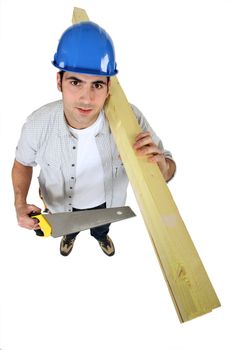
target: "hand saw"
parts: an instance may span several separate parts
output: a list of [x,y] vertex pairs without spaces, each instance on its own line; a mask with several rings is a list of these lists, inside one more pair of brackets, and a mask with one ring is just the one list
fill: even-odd
[[37,220],[41,229],[35,231],[37,235],[47,237],[51,236],[55,238],[58,237],[76,232],[82,231],[88,229],[123,220],[131,217],[136,216],[130,207],[125,206],[121,207],[110,208],[100,209],[96,209],[86,210],[80,211],[49,214],[34,214],[30,216]]

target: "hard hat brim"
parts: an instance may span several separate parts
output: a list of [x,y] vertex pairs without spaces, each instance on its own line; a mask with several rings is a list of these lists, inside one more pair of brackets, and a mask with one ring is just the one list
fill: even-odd
[[59,65],[58,65],[56,61],[51,61],[51,62],[54,66],[60,70],[70,72],[84,74],[96,76],[113,76],[117,74],[118,72],[118,70],[116,69],[112,72],[102,72],[98,70],[94,70],[85,68],[71,67],[62,67]]

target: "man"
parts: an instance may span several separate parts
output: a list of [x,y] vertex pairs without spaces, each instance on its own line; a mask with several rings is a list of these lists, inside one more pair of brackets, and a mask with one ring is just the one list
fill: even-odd
[[[117,74],[115,59],[114,47],[110,37],[103,29],[93,22],[83,22],[68,28],[61,37],[53,63],[59,70],[57,74],[57,88],[62,94],[62,100],[51,103],[42,107],[31,114],[24,125],[16,151],[16,158],[13,166],[12,175],[15,198],[15,206],[19,226],[29,229],[39,229],[38,224],[29,216],[33,211],[38,213],[42,210],[36,206],[27,203],[27,196],[30,186],[34,166],[39,164],[41,169],[39,179],[40,191],[48,209],[52,213],[59,212],[121,206],[125,203],[128,180],[107,121],[103,111],[104,104],[109,95],[109,90],[111,82],[110,77]],[[161,141],[153,131],[144,117],[136,107],[131,106],[143,131],[136,138],[133,146],[138,156],[146,156],[149,162],[157,163],[166,181],[173,177],[176,167],[170,152],[164,150]],[[108,234],[110,225],[105,225],[100,227],[91,229],[91,235],[97,239],[101,248],[106,255],[111,256],[116,252],[113,243]],[[61,241],[60,252],[63,256],[69,255],[72,250],[78,232],[70,235],[66,232]]]

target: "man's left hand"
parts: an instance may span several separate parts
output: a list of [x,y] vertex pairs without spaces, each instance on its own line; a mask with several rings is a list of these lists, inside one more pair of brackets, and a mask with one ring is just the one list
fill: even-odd
[[159,166],[160,170],[166,181],[169,179],[168,172],[169,174],[169,161],[166,159],[162,150],[158,148],[158,147],[153,141],[151,136],[149,132],[143,132],[138,135],[137,135],[135,144],[133,146],[138,156],[146,156],[148,161],[148,162],[156,164]]

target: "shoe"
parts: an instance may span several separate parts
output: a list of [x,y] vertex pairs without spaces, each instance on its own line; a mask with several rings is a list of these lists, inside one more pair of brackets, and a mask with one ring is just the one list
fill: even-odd
[[114,255],[115,251],[114,245],[111,239],[108,235],[105,236],[107,237],[102,240],[98,240],[100,246],[103,251],[106,255],[110,256]]
[[71,239],[67,236],[63,236],[63,237],[60,244],[60,254],[64,256],[68,256],[71,252],[73,248],[76,237],[75,238],[71,238]]

